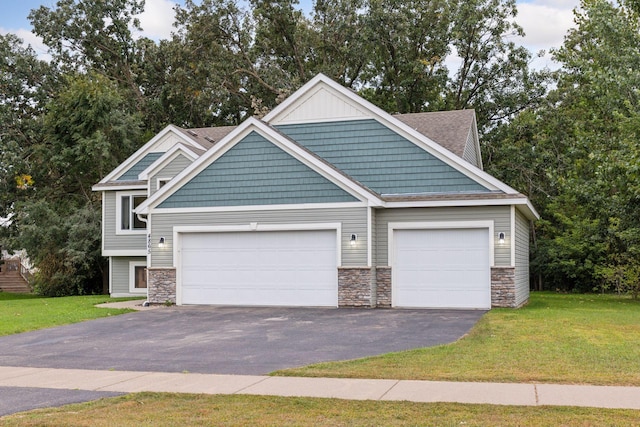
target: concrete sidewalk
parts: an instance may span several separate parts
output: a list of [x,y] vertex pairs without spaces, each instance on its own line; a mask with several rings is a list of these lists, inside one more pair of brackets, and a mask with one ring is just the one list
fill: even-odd
[[417,402],[455,402],[462,403],[535,406],[548,405],[640,409],[640,387],[494,383],[356,379],[284,377],[123,371],[108,371],[15,367],[0,367],[0,387],[14,387],[119,392],[125,393],[146,391],[160,392],[215,394],[237,394],[291,396],[361,400],[409,401]]

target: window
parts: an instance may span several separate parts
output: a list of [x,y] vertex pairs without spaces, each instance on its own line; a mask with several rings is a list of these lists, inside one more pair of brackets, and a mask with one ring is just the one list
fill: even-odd
[[131,232],[144,232],[146,229],[146,223],[140,220],[133,210],[138,207],[146,198],[146,193],[140,194],[123,194],[121,193],[117,195],[117,217],[118,231]]
[[129,289],[131,293],[145,293],[147,290],[147,275],[146,262],[142,261],[131,261],[129,264]]
[[171,178],[158,178],[157,181],[157,189],[159,190],[171,180]]

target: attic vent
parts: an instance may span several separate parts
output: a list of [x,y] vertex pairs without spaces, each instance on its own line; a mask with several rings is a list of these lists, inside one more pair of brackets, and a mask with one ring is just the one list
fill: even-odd
[[212,143],[215,143],[215,140],[212,138],[208,136],[205,136],[204,139]]
[[188,133],[193,136],[197,137],[198,135],[195,131],[191,130],[187,130]]

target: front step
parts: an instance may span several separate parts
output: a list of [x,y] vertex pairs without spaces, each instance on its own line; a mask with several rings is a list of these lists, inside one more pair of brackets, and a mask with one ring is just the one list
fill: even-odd
[[32,293],[31,289],[27,282],[18,274],[0,274],[0,291],[11,293]]

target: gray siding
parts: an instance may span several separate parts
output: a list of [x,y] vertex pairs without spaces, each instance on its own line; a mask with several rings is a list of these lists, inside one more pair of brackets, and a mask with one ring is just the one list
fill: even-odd
[[138,180],[138,175],[165,153],[159,152],[155,152],[153,153],[149,153],[146,155],[139,161],[130,168],[117,179],[117,181],[134,180]]
[[[247,225],[253,222],[261,224],[294,224],[317,223],[342,223],[342,266],[367,266],[367,207],[356,207],[352,208],[257,211],[237,212],[183,213],[152,213],[152,231],[151,242],[157,243],[161,237],[165,237],[166,243],[165,248],[158,248],[158,244],[152,244],[152,267],[173,267],[173,226],[200,226]],[[351,233],[356,233],[359,241],[355,247],[351,247],[349,242]]]
[[494,234],[504,231],[506,235],[505,244],[499,246],[495,235],[496,243],[494,247],[495,266],[511,266],[509,242],[510,237],[510,206],[484,207],[457,207],[423,208],[379,209],[376,216],[376,239],[377,261],[379,266],[388,265],[388,222],[424,222],[431,221],[435,222],[448,221],[473,221],[490,220],[494,221]]
[[130,293],[129,284],[129,262],[136,261],[146,262],[146,257],[111,257],[111,294],[126,294]]
[[482,168],[481,164],[478,163],[478,155],[476,143],[473,132],[469,132],[463,153],[463,159],[477,167]]
[[433,193],[488,192],[489,190],[430,154],[410,141],[402,137],[375,120],[358,120],[341,122],[306,124],[286,125],[276,126],[279,130],[379,194],[412,194]]
[[103,226],[104,231],[103,244],[105,250],[146,250],[146,234],[138,234],[116,235],[116,193],[113,191],[106,191],[103,200],[105,211],[105,218]]
[[516,305],[520,305],[527,301],[529,297],[530,282],[529,277],[529,221],[516,209],[515,216],[515,267],[516,301]]
[[151,190],[151,196],[158,190],[157,185],[157,178],[173,178],[181,172],[193,162],[184,155],[180,154],[174,159],[152,176],[149,177],[150,188]]
[[160,204],[160,208],[236,206],[313,203],[351,202],[357,199],[281,149],[256,132],[252,132],[246,137]]
[[377,234],[377,230],[376,226],[377,222],[377,215],[378,209],[371,209],[371,237],[372,243],[371,245],[372,255],[371,259],[373,267],[378,265],[377,258],[377,247],[378,243]]

